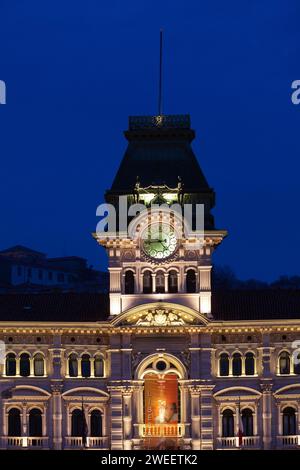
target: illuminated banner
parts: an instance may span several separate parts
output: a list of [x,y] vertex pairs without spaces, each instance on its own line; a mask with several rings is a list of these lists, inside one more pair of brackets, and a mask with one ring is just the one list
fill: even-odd
[[149,374],[145,376],[145,421],[145,425],[156,425],[177,424],[179,421],[178,388],[178,377],[174,374],[167,374],[162,377],[153,374]]

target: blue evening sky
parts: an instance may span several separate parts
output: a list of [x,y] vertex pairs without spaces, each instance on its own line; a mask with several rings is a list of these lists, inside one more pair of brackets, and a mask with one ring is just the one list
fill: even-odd
[[89,235],[96,227],[95,207],[102,202],[105,189],[109,188],[126,147],[122,132],[126,129],[128,115],[157,113],[158,52],[160,27],[165,30],[164,95],[165,114],[190,113],[193,127],[198,135],[193,146],[209,182],[217,192],[216,225],[229,230],[229,236],[215,254],[215,263],[231,265],[239,277],[271,280],[282,274],[300,274],[300,251],[299,240],[300,106],[293,105],[290,98],[292,81],[300,78],[300,0],[164,0],[140,1],[60,0],[0,0],[0,78],[7,84],[7,104],[0,106],[0,140],[1,170],[0,199],[0,249],[17,244],[23,244],[53,256],[76,255],[85,257],[96,267],[106,268],[106,254]]

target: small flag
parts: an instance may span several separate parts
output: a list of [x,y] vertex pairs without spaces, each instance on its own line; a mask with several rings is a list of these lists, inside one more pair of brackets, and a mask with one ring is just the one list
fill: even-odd
[[83,396],[82,398],[82,442],[84,447],[87,447],[87,441],[88,431],[88,427],[85,414],[83,403]]
[[243,440],[244,430],[242,416],[240,406],[240,402],[239,405],[239,422],[238,439],[239,447],[241,447],[243,443]]

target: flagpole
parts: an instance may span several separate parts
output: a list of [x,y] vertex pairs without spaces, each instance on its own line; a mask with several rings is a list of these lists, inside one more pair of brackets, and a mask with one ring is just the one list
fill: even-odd
[[163,31],[161,28],[160,33],[160,53],[159,72],[159,88],[158,107],[158,115],[161,116],[162,116],[162,63],[163,43]]

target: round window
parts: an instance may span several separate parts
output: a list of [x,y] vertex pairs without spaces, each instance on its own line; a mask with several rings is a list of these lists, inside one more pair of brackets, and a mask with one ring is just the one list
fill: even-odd
[[159,360],[156,364],[155,366],[157,370],[162,371],[164,371],[167,367],[167,365],[165,361],[161,360]]

